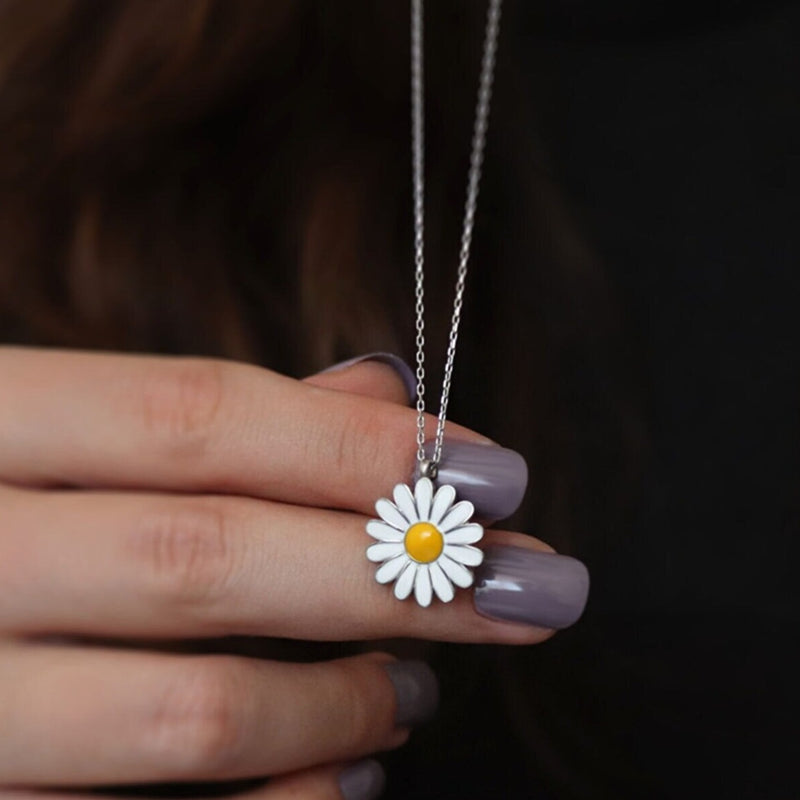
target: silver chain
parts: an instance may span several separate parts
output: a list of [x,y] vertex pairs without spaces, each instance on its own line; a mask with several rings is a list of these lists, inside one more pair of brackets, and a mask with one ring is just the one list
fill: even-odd
[[417,442],[418,448],[417,455],[421,473],[435,478],[442,451],[446,418],[470,252],[489,114],[502,0],[490,0],[488,9],[473,133],[468,181],[452,317],[433,454],[431,459],[427,459],[424,448],[425,436],[425,415],[424,256],[424,107],[423,42],[423,0],[411,0],[411,82],[412,104],[412,151],[416,316]]

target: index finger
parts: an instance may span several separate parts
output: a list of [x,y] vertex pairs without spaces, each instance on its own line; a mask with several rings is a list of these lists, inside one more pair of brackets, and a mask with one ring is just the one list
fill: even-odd
[[[129,488],[243,494],[305,505],[358,510],[371,513],[375,501],[396,483],[410,479],[416,451],[414,411],[388,402],[312,386],[255,366],[210,359],[110,354],[3,347],[0,351],[0,480],[13,484]],[[487,441],[455,424],[448,430],[460,438]]]

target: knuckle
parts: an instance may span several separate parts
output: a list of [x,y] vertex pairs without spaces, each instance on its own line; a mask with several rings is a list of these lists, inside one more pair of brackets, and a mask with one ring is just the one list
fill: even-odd
[[170,682],[154,715],[147,740],[154,749],[157,760],[164,768],[180,777],[209,777],[224,773],[234,763],[242,747],[243,729],[241,718],[242,701],[240,683],[236,676],[236,658],[220,657],[198,659],[177,671]]
[[362,479],[364,469],[374,467],[381,456],[381,421],[373,414],[365,413],[359,408],[355,408],[342,418],[341,425],[337,426],[335,435],[331,437],[328,429],[327,434],[331,446],[330,459],[334,474],[346,486]]
[[229,534],[228,512],[222,501],[211,499],[173,506],[169,504],[163,508],[148,512],[141,519],[134,532],[132,549],[139,560],[144,562],[151,592],[171,606],[209,606],[224,595],[235,567],[236,557],[234,544],[235,538]]
[[[0,547],[0,581],[6,598],[13,598],[18,590],[28,586],[32,580],[31,567],[24,543],[25,519],[25,491],[0,484]],[[4,619],[4,611],[14,605],[7,602],[0,605],[0,622]]]
[[209,359],[181,359],[174,362],[159,363],[145,375],[142,391],[142,418],[146,434],[157,441],[169,455],[194,457],[203,453],[209,443],[222,404],[224,380],[224,366],[222,362]]
[[339,709],[340,719],[337,728],[339,739],[344,751],[355,754],[371,749],[378,737],[376,727],[377,723],[374,712],[374,707],[366,690],[370,683],[369,679],[349,661],[329,663],[334,670],[332,707]]

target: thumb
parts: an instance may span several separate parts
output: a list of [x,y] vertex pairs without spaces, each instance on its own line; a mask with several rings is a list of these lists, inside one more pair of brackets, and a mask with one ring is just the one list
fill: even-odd
[[416,395],[416,379],[410,366],[397,356],[387,353],[371,353],[342,362],[306,378],[304,382],[323,388],[347,392],[403,405],[411,405]]

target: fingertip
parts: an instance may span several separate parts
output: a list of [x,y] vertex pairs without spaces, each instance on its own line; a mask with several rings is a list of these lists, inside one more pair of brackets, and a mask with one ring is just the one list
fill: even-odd
[[365,759],[347,767],[340,772],[338,778],[338,786],[343,800],[373,800],[382,794],[386,785],[386,777],[384,769],[376,759]]
[[529,547],[496,544],[486,548],[484,561],[477,572],[473,599],[476,612],[490,619],[534,626],[542,628],[560,630],[573,625],[582,615],[588,599],[590,580],[587,567],[576,558]]
[[384,668],[393,686],[396,700],[395,715],[395,725],[399,728],[413,727],[429,720],[435,715],[439,704],[439,686],[437,677],[428,664],[419,660],[391,661]]

